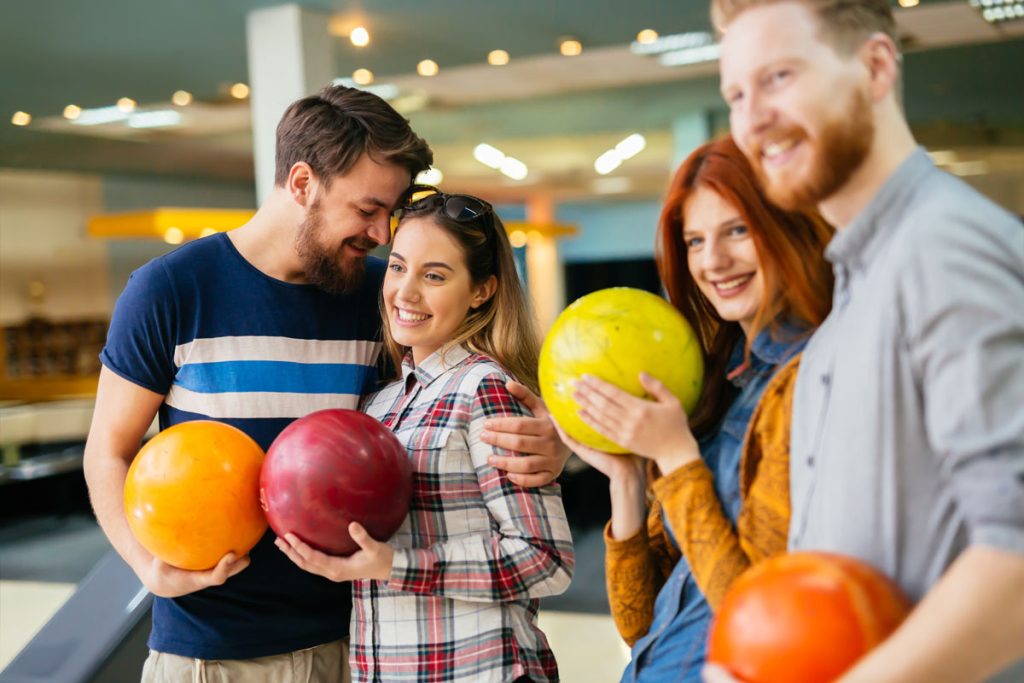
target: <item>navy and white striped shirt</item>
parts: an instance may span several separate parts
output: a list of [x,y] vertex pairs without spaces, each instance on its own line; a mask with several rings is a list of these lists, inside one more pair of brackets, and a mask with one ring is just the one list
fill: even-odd
[[[101,359],[105,366],[123,378],[166,397],[159,411],[160,429],[194,419],[214,419],[241,428],[265,449],[292,420],[323,408],[357,408],[360,397],[377,381],[376,363],[381,346],[378,300],[384,269],[383,262],[369,258],[362,287],[349,295],[331,295],[313,286],[286,283],[267,276],[244,259],[225,234],[218,234],[186,245],[135,270],[118,301]],[[150,647],[158,651],[204,659],[256,658],[306,648],[335,640],[347,634],[350,606],[349,587],[302,571],[274,547],[270,531],[251,552],[251,565],[224,585],[176,599],[155,599]]]

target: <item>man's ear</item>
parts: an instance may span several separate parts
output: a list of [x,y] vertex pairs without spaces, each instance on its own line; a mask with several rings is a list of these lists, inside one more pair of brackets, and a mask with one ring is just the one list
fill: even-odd
[[492,275],[483,283],[475,287],[471,304],[471,308],[476,309],[492,298],[496,291],[498,283],[496,276]]
[[316,176],[309,164],[301,161],[295,163],[291,168],[286,183],[286,188],[295,202],[301,206],[306,207],[311,203],[316,190],[317,182]]
[[[860,57],[869,75],[869,94],[872,101],[877,102],[881,101],[895,89],[899,87],[901,66],[901,56],[891,37],[883,33],[875,33],[866,40],[859,50]],[[899,101],[899,93],[893,93]]]

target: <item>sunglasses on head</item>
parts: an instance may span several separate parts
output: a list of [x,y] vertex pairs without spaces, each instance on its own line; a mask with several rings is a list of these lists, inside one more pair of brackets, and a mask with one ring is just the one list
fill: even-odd
[[398,221],[405,217],[417,213],[440,208],[448,218],[460,223],[469,222],[493,214],[493,207],[485,201],[474,196],[462,194],[445,194],[438,188],[427,185],[412,185],[404,194],[393,214]]

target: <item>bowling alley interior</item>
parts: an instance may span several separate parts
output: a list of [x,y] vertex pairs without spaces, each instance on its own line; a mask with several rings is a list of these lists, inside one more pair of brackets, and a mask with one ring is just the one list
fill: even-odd
[[[571,302],[604,288],[629,287],[664,295],[655,260],[656,231],[672,173],[695,147],[730,132],[730,111],[719,90],[719,44],[705,0],[606,1],[340,0],[128,1],[17,1],[0,5],[0,672],[0,681],[139,681],[153,598],[121,561],[95,519],[82,467],[112,313],[132,273],[152,260],[247,223],[274,187],[275,127],[288,104],[334,83],[371,92],[389,103],[431,147],[434,162],[415,182],[484,198],[503,221],[529,305],[542,337]],[[1014,215],[1024,216],[1024,8],[1018,0],[895,0],[892,4],[903,52],[903,106],[914,137],[936,164]],[[607,478],[573,454],[557,479],[576,555],[572,581],[562,594],[540,599],[538,623],[547,636],[563,682],[617,682],[631,655],[611,616],[606,585],[604,527],[611,513]],[[160,431],[155,419],[145,439]],[[372,253],[387,258],[386,244]]]

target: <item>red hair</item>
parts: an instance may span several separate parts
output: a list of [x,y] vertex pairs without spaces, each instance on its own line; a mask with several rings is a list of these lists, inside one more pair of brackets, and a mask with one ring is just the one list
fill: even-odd
[[732,401],[733,389],[726,379],[727,365],[732,350],[744,337],[738,322],[724,321],[699,289],[689,271],[686,246],[683,237],[684,224],[683,211],[689,197],[699,186],[712,190],[737,210],[754,241],[764,278],[765,296],[757,310],[746,345],[748,355],[750,343],[761,331],[784,319],[812,329],[822,322],[830,310],[833,279],[831,267],[824,259],[823,252],[833,232],[819,216],[785,211],[768,202],[749,162],[729,136],[701,145],[682,164],[673,178],[660,218],[656,240],[656,260],[661,280],[671,302],[697,331],[705,356],[705,374],[702,395],[690,419],[691,428],[698,436],[716,426]]

